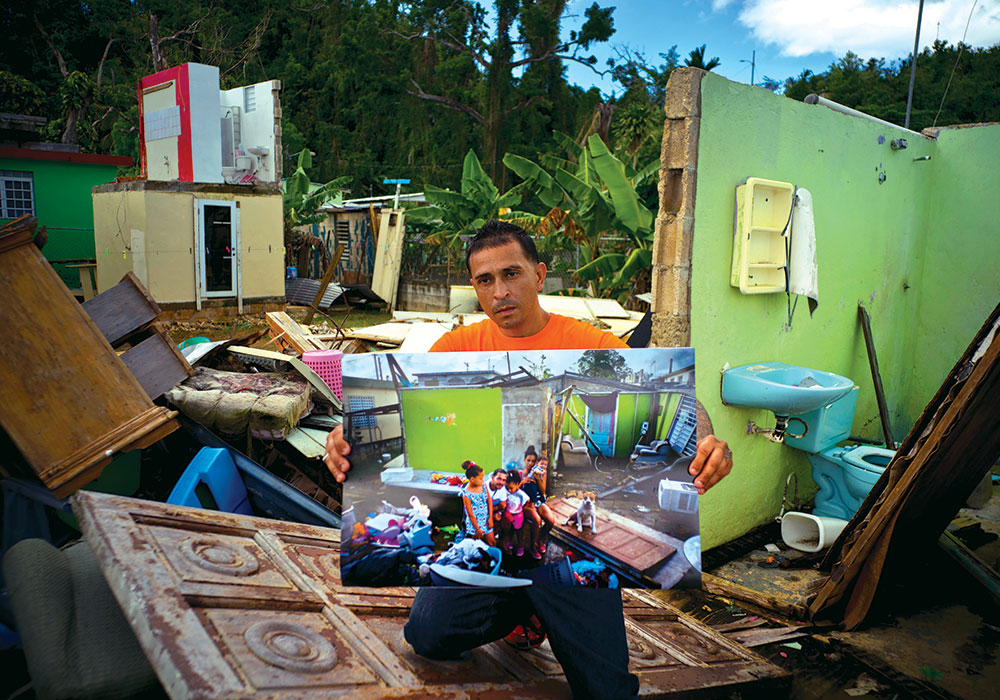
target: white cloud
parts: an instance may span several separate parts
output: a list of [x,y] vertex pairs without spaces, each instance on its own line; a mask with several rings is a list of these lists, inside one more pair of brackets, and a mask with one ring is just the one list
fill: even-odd
[[724,10],[734,3],[736,0],[712,0],[712,4],[711,7],[712,11],[719,11]]
[[[783,55],[797,57],[822,52],[831,52],[840,56],[850,50],[864,58],[870,57],[901,58],[912,51],[918,4],[917,0],[745,0],[738,16],[739,22],[748,28],[756,39],[779,47]],[[924,5],[920,42],[921,47],[929,46],[937,36],[953,45],[961,40],[974,0],[931,0]],[[1000,0],[978,0],[965,42],[974,46],[991,46],[1000,42]]]

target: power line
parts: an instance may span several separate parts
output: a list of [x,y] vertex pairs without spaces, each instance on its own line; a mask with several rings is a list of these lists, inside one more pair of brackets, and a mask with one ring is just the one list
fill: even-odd
[[974,0],[972,8],[970,12],[962,39],[959,44],[959,51],[955,63],[944,92],[936,115],[932,127],[936,126],[937,121],[939,117],[952,82],[953,77],[959,61],[964,50],[965,41],[972,16],[978,0]]

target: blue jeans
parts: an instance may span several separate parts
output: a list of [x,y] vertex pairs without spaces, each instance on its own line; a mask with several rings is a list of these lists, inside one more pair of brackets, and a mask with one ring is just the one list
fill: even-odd
[[628,672],[628,654],[620,590],[547,587],[531,587],[516,589],[485,589],[454,587],[427,587],[418,589],[404,633],[405,638],[417,654],[432,659],[454,659],[465,651],[501,639],[532,614],[536,614],[546,630],[552,651],[561,664],[575,699],[609,700],[636,697],[639,686],[638,677]]

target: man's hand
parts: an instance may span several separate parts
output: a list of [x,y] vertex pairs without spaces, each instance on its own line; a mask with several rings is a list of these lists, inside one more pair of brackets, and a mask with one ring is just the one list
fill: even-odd
[[343,483],[346,479],[346,473],[350,468],[350,463],[346,457],[352,451],[349,443],[344,439],[342,426],[338,426],[329,433],[326,442],[326,452],[323,459],[330,472],[337,481]]
[[689,473],[695,477],[693,484],[698,488],[699,494],[703,494],[724,477],[729,474],[733,466],[732,453],[726,442],[719,439],[713,435],[709,435],[698,441],[696,454],[689,468]]

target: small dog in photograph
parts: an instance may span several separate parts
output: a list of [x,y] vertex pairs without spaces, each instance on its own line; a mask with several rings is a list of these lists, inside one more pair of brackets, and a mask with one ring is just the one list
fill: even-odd
[[591,534],[596,534],[596,505],[595,507],[596,495],[594,492],[587,492],[582,494],[581,502],[574,514],[567,518],[564,524],[576,523],[578,532],[582,533],[585,526],[589,525],[591,530]]

